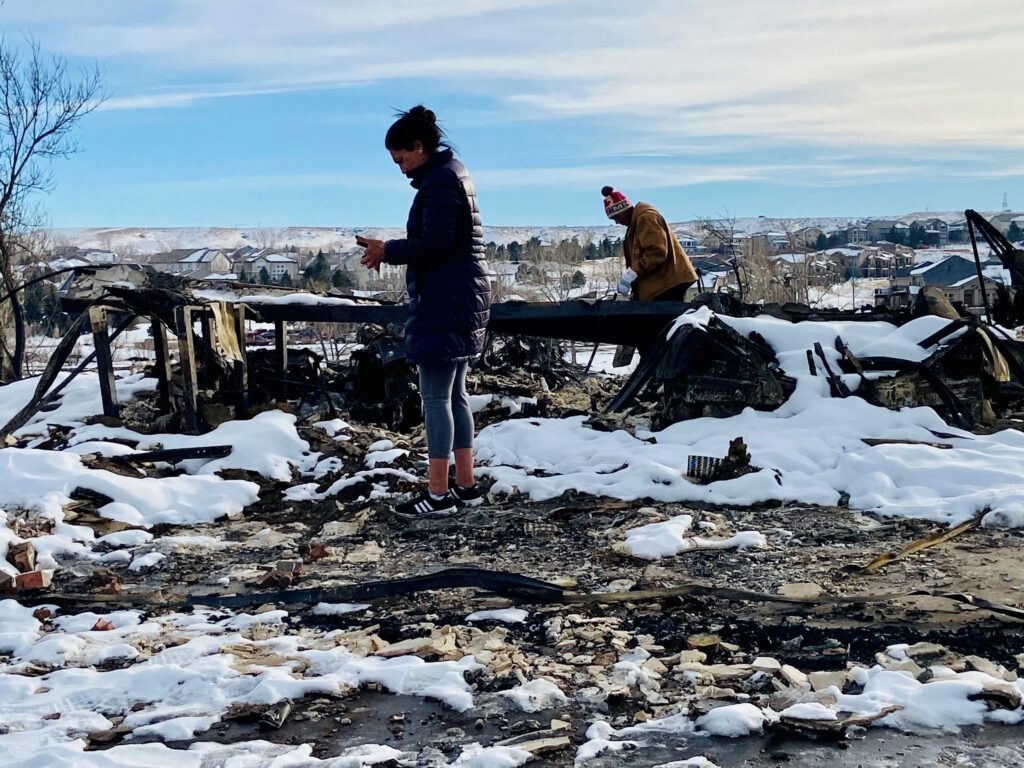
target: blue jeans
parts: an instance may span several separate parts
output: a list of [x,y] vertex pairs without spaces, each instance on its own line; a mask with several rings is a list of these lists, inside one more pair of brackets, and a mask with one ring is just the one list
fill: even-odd
[[471,448],[474,434],[474,423],[466,388],[467,361],[419,364],[419,381],[425,425],[428,455],[430,459],[448,459],[453,449]]

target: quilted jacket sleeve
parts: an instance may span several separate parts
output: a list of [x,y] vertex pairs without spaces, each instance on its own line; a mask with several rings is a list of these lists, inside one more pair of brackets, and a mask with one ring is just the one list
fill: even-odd
[[667,240],[666,229],[661,220],[660,214],[653,210],[649,210],[641,213],[637,221],[637,231],[635,243],[635,252],[631,261],[631,266],[640,278],[650,273],[672,258],[671,247]]
[[422,189],[422,232],[419,236],[388,241],[385,246],[385,261],[390,264],[420,266],[430,262],[444,261],[450,256],[454,245],[459,215],[463,205],[463,193],[460,180],[453,172],[437,173]]

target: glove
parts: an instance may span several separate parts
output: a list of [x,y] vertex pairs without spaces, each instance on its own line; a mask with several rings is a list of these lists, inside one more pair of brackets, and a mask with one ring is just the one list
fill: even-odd
[[617,288],[618,293],[622,295],[629,295],[631,291],[632,282],[637,278],[637,273],[630,268],[627,268],[618,281]]

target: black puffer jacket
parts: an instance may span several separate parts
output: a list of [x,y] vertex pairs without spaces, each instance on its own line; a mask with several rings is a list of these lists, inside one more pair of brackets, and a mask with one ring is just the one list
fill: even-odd
[[410,312],[405,332],[407,360],[415,364],[469,359],[481,354],[491,301],[481,222],[473,184],[464,165],[448,149],[435,154],[409,174],[412,186],[418,190],[407,218],[407,239],[387,241],[385,248],[385,261],[390,264],[407,264],[407,287],[410,299]]

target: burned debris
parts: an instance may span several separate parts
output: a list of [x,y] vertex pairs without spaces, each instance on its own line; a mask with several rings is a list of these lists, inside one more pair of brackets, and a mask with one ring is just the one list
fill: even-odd
[[[957,724],[1011,722],[1021,715],[1020,532],[989,525],[990,497],[965,521],[878,514],[842,495],[791,496],[794,475],[823,469],[778,470],[760,435],[730,430],[753,410],[758,419],[814,388],[826,406],[860,413],[928,404],[951,426],[848,434],[836,452],[866,463],[874,455],[910,449],[948,455],[1021,411],[1024,356],[1013,334],[923,293],[916,309],[845,314],[795,305],[752,306],[710,293],[688,304],[577,302],[496,305],[485,354],[472,375],[479,425],[488,426],[492,463],[482,477],[487,503],[452,518],[399,519],[385,501],[414,488],[424,466],[416,379],[402,352],[402,306],[268,289],[231,289],[145,273],[96,271],[68,282],[64,301],[96,348],[105,414],[27,434],[18,428],[75,386],[59,372],[67,357],[61,344],[31,403],[4,428],[13,446],[78,453],[55,471],[85,468],[58,513],[10,512],[9,576],[0,582],[45,644],[81,623],[73,654],[49,655],[18,637],[0,634],[0,662],[17,660],[12,674],[31,680],[70,666],[88,667],[106,696],[87,703],[99,720],[83,724],[55,711],[37,687],[43,727],[64,728],[94,751],[176,737],[216,761],[255,732],[269,752],[314,739],[316,758],[348,757],[369,739],[386,744],[393,764],[447,766],[484,748],[556,765],[766,764],[798,758],[809,745],[849,747],[874,724],[923,727],[921,701],[956,691]],[[113,489],[118,482],[187,481],[192,474],[240,494],[236,507],[214,514],[207,484],[186,516],[128,512]],[[208,695],[193,697],[187,716],[151,695],[114,697],[101,675],[123,671],[160,674],[165,664],[217,671]],[[118,400],[106,343],[138,317],[154,330],[156,391]],[[231,420],[246,416],[264,429],[286,422],[293,452],[270,471],[231,459],[251,437],[230,437]],[[589,375],[598,343],[636,346],[644,352],[632,377]],[[817,326],[797,354],[781,350],[763,316]],[[905,335],[903,348],[871,348],[862,330],[876,322]],[[62,552],[58,569],[46,566],[60,531],[81,531],[89,546]],[[554,460],[543,451],[559,434],[539,430],[544,415],[576,440]],[[729,490],[763,481],[771,487],[762,499],[733,501]],[[677,434],[727,423],[712,440],[673,441],[671,423]],[[149,443],[143,434],[222,430],[215,434]],[[760,733],[751,746],[703,736]],[[583,364],[567,360],[566,343],[584,345]],[[271,692],[259,699],[239,694],[243,682]],[[899,734],[878,748],[898,762]],[[326,335],[346,338],[345,354],[335,354]],[[1015,731],[991,736],[1020,749]],[[827,423],[809,423],[807,434],[829,432]],[[594,485],[567,482],[590,471]]]

